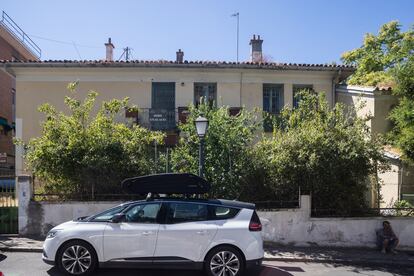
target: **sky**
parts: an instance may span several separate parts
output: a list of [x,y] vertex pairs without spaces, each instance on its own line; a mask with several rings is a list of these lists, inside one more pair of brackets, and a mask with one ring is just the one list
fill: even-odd
[[360,46],[365,33],[376,33],[381,25],[392,20],[399,20],[404,31],[414,24],[414,0],[225,0],[129,0],[118,1],[96,0],[0,0],[0,11],[4,10],[42,49],[42,60],[57,59],[102,59],[106,56],[104,44],[110,36],[115,47],[114,59],[119,59],[125,47],[132,47],[132,58],[140,60],[175,60],[175,53],[179,48],[185,52],[184,60],[236,61],[237,19],[231,15],[239,11],[240,16],[239,49],[239,61],[249,61],[250,49],[249,42],[253,34],[259,34],[263,40],[263,53],[276,62],[309,63],[323,63],[340,62],[340,57],[343,52]]

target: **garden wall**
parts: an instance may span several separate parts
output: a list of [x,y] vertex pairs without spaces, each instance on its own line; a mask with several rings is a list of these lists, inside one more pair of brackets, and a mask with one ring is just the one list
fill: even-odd
[[[294,246],[375,247],[375,230],[381,227],[384,218],[380,217],[360,218],[311,218],[310,196],[301,196],[300,208],[294,209],[286,209],[275,211],[258,211],[263,225],[262,235],[265,241]],[[29,178],[19,177],[19,234],[43,236],[53,227],[63,222],[102,211],[120,203],[121,202],[65,202],[61,203],[36,201],[31,200],[31,186]],[[401,242],[400,249],[414,250],[414,218],[388,218]]]

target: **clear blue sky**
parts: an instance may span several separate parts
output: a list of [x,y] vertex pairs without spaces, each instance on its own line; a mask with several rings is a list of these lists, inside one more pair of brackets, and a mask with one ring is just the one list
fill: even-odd
[[342,52],[361,46],[363,35],[368,32],[376,32],[382,24],[392,20],[399,20],[405,30],[414,23],[414,0],[231,0],[211,0],[207,1],[185,0],[108,1],[104,0],[68,0],[64,1],[50,0],[25,1],[21,0],[0,0],[0,10],[5,10],[42,49],[42,59],[80,59],[73,45],[52,42],[39,37],[79,44],[78,48],[82,59],[102,59],[105,55],[104,43],[110,36],[115,46],[115,58],[119,58],[125,46],[133,47],[133,58],[146,60],[175,59],[175,53],[178,48],[184,49],[186,60],[220,60],[231,61],[236,59],[236,19],[230,15],[236,12],[240,12],[240,61],[249,60],[249,40],[253,34],[260,34],[264,40],[263,49],[264,53],[273,57],[273,61],[307,63],[321,63],[338,61]]

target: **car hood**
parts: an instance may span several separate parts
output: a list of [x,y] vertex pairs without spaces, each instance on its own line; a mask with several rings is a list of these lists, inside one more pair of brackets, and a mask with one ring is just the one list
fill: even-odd
[[63,230],[68,228],[72,228],[79,224],[79,222],[77,221],[69,221],[65,222],[56,226],[50,230]]

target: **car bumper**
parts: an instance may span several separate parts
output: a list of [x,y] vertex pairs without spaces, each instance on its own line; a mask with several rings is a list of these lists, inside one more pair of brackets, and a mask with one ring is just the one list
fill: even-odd
[[49,265],[54,265],[55,263],[55,261],[48,258],[48,257],[45,251],[43,250],[42,258],[43,262],[44,262]]

